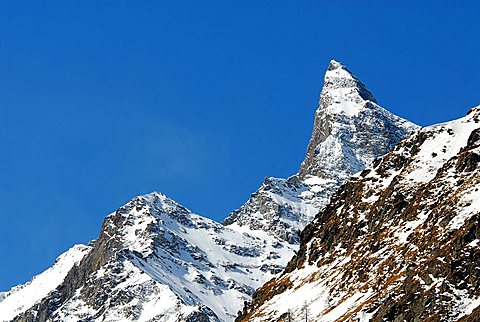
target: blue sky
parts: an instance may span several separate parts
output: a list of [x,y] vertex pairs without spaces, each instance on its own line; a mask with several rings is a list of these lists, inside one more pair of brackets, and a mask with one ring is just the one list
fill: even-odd
[[22,283],[52,264],[58,255],[76,243],[85,243],[97,237],[103,218],[136,195],[158,190],[200,214],[219,220],[238,207],[259,187],[265,176],[286,177],[296,172],[303,158],[310,135],[324,71],[332,58],[342,61],[367,85],[382,106],[421,125],[426,125],[460,117],[471,107],[480,103],[480,25],[477,17],[480,6],[472,2],[423,2],[395,4],[389,1],[328,3],[321,1],[164,1],[5,1],[0,2],[0,196],[0,290]]

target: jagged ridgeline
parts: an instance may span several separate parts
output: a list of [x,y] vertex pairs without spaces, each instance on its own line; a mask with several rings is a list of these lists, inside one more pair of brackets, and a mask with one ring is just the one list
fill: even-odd
[[397,145],[394,150],[348,181],[333,197],[331,201],[302,232],[300,249],[282,274],[261,287],[253,296],[253,302],[247,305],[236,321],[299,321],[291,317],[300,317],[312,321],[480,321],[480,110],[477,106],[459,120],[424,128]]
[[[99,237],[88,246],[78,245],[59,257],[53,266],[27,283],[0,294],[0,321],[233,321],[246,302],[250,301],[255,290],[287,269],[292,272],[299,257],[287,264],[299,249],[302,229],[308,227],[302,236],[312,229],[312,225],[307,226],[318,212],[326,206],[335,192],[349,177],[362,170],[375,159],[391,150],[395,145],[419,127],[381,108],[365,86],[340,63],[332,61],[326,71],[319,106],[315,114],[314,128],[305,159],[298,174],[286,179],[266,178],[264,183],[241,208],[231,214],[221,223],[199,216],[160,193],[153,193],[135,198],[105,218]],[[300,248],[300,254],[306,250]]]

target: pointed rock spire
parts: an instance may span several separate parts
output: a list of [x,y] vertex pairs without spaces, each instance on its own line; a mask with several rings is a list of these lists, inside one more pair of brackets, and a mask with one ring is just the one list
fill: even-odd
[[338,68],[341,68],[346,69],[344,65],[341,63],[333,59],[332,59],[329,64],[328,68],[326,69],[329,71],[334,70]]
[[322,92],[322,96],[326,96],[330,95],[341,99],[346,94],[356,99],[360,99],[377,103],[376,100],[372,94],[361,81],[357,78],[341,63],[335,60],[331,60],[324,77],[324,86]]
[[318,211],[328,204],[330,198],[345,180],[375,158],[388,152],[393,145],[405,137],[415,126],[376,105],[374,98],[361,82],[341,63],[332,60],[325,75],[325,84],[322,91],[320,105],[316,113],[314,130],[305,159],[298,174],[287,179],[267,178],[264,183],[241,208],[233,212],[223,223],[224,225],[246,227],[253,231],[263,231],[292,245],[298,244],[301,230],[307,225]]
[[378,105],[374,97],[362,82],[357,78],[339,61],[331,60],[324,78],[324,85],[321,92],[319,106],[316,112],[312,137],[308,146],[306,157],[299,172],[300,180],[312,176],[316,176],[327,179],[340,181],[361,170],[374,159],[386,153],[397,143],[408,134],[417,128],[417,126],[389,112]]

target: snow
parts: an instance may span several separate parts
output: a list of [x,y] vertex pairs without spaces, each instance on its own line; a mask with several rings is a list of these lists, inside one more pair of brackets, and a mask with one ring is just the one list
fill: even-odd
[[334,192],[333,186],[338,185],[330,180],[313,177],[306,180],[306,182],[302,182],[296,176],[286,179],[266,178],[264,183],[239,210],[235,212],[223,222],[228,225],[237,224],[231,227],[238,231],[238,227],[247,226],[252,231],[266,232],[271,236],[266,239],[277,238],[281,241],[286,241],[291,244],[298,244],[299,240],[299,233],[328,201],[330,194]]
[[457,317],[459,318],[470,315],[476,308],[480,306],[480,296],[479,298],[473,299],[465,299],[464,301],[460,306],[463,310],[463,312]]
[[451,291],[450,293],[444,293],[443,295],[448,298],[449,298],[452,303],[452,315],[456,316],[456,321],[462,317],[470,315],[473,311],[475,309],[480,306],[480,297],[470,297],[466,289],[455,289],[452,285],[448,284]]
[[[393,114],[376,104],[375,99],[365,86],[340,63],[332,61],[325,75],[319,106],[316,112],[314,134],[309,145],[309,152],[300,172],[301,175],[324,176],[334,181],[334,187],[339,187],[342,182],[356,173],[362,170],[376,158],[386,153],[397,143],[407,135],[419,128],[414,124]],[[321,191],[314,187],[313,192]]]
[[332,86],[325,86],[323,91],[324,95],[327,91],[334,101],[329,107],[330,112],[338,114],[342,113],[350,117],[357,116],[359,112],[363,109],[363,105],[354,99],[359,96],[356,90],[356,81],[352,74],[341,64],[338,63],[334,64],[336,68],[332,70],[328,70],[325,74],[325,78],[324,80],[325,84],[332,84]]
[[415,157],[416,162],[412,165],[404,179],[416,183],[424,183],[432,180],[436,176],[437,172],[446,161],[457,155],[461,148],[465,146],[470,135],[474,129],[479,128],[479,124],[471,121],[473,115],[468,115],[457,120],[427,127],[420,131],[424,133],[435,133],[435,135],[430,135],[421,146],[419,151]]
[[[277,317],[291,309],[295,316],[300,316],[302,313],[302,308],[307,304],[310,316],[317,316],[322,312],[327,309],[329,297],[328,291],[325,287],[318,286],[312,283],[307,283],[294,290],[289,289],[280,296],[276,295],[271,301],[272,303],[268,308],[271,316]],[[263,321],[262,318],[257,318],[252,321],[257,322]]]
[[408,238],[414,230],[418,228],[421,224],[423,224],[428,217],[428,214],[424,213],[420,213],[417,218],[417,220],[410,221],[405,224],[400,230],[395,232],[395,236],[398,238],[399,242],[403,244],[406,243]]
[[334,182],[334,180],[326,178],[322,178],[317,176],[312,176],[307,178],[304,181],[304,183],[310,186],[312,186],[330,184]]
[[378,310],[374,310],[373,312],[368,313],[361,311],[358,313],[356,317],[355,317],[358,322],[367,322],[371,320],[377,311]]
[[477,247],[479,242],[479,239],[476,239],[474,240],[468,244],[466,244],[470,247]]
[[470,191],[463,196],[459,203],[460,204],[464,205],[459,211],[457,215],[451,220],[448,226],[448,229],[455,230],[463,226],[464,222],[475,214],[479,214],[480,204],[480,189],[472,187]]
[[[76,301],[68,303],[65,306],[65,311],[70,312],[75,312],[76,316],[93,316],[96,312],[96,311],[88,307],[84,301],[80,299],[76,300]],[[61,318],[58,320],[65,322],[78,322],[78,319],[73,317],[70,315],[65,315],[61,314],[59,318]],[[77,297],[81,294],[81,289],[79,289],[78,291],[77,289],[75,296]]]
[[[63,308],[56,312],[58,320],[65,321],[76,321],[95,316],[105,322],[125,321],[132,320],[133,316],[135,321],[144,322],[151,321],[158,317],[162,317],[161,321],[170,322],[174,322],[178,321],[181,315],[187,315],[198,308],[194,305],[183,304],[178,297],[169,286],[161,284],[154,280],[147,274],[141,270],[132,262],[127,260],[123,262],[123,270],[121,271],[122,281],[109,291],[112,298],[107,301],[115,300],[116,297],[123,297],[123,300],[115,306],[110,305],[109,309],[102,313],[101,319],[97,314],[98,312],[90,306],[82,299],[81,290],[77,290],[76,295],[63,306]],[[135,295],[132,301],[128,301],[128,296],[122,295],[126,293]],[[109,271],[109,277],[116,275]]]
[[361,111],[366,108],[365,102],[367,101],[362,98],[360,93],[362,85],[341,63],[335,61],[331,61],[329,70],[326,71],[324,79],[324,87],[322,91],[322,96],[328,96],[331,101],[328,107],[328,112],[336,114],[343,114],[348,117],[357,117]]
[[25,311],[35,304],[39,300],[45,297],[51,291],[61,284],[71,268],[83,258],[91,248],[84,245],[76,245],[58,257],[53,266],[42,273],[36,276],[29,282],[23,285],[15,287],[8,292],[4,293],[5,297],[0,303],[0,321],[9,321],[19,314]]
[[[304,307],[308,307],[308,315],[310,320],[322,322],[331,322],[336,321],[348,313],[358,305],[368,300],[373,292],[369,290],[366,292],[358,292],[352,295],[344,293],[332,294],[327,280],[316,279],[312,282],[304,283],[305,280],[310,280],[320,269],[314,265],[307,265],[302,269],[296,271],[288,277],[296,285],[283,293],[275,296],[270,300],[268,305],[264,310],[263,314],[269,317],[269,319],[276,319],[282,314],[288,311],[292,312],[294,316],[302,316],[306,313]],[[327,272],[335,267],[344,265],[348,260],[345,259],[340,262],[336,261],[327,268],[324,268]],[[362,314],[362,321],[368,321],[368,314]],[[263,321],[264,317],[258,318],[252,320],[258,322]],[[333,276],[327,278],[331,280]]]
[[[294,212],[303,214],[307,218],[311,219],[315,216],[319,209],[310,204],[305,203],[302,199],[298,198],[293,199],[293,198],[284,197],[276,194],[270,194],[271,198],[275,200],[277,204],[283,205],[287,205],[294,209]],[[304,227],[299,227],[300,231]]]
[[346,314],[357,305],[360,300],[364,300],[369,297],[370,293],[357,293],[352,296],[348,297],[342,302],[332,310],[325,314],[321,316],[320,321],[331,322],[336,321]]
[[137,214],[132,216],[132,221],[128,222],[124,229],[124,236],[125,240],[129,245],[131,250],[134,250],[139,252],[146,256],[148,256],[151,252],[152,242],[151,238],[139,238],[142,237],[138,235],[139,232],[143,233],[147,231],[147,227],[152,224],[156,223],[155,218],[150,216],[142,216],[142,214]]

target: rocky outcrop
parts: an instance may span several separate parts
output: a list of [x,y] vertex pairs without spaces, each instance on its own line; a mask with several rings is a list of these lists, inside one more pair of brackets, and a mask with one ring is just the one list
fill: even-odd
[[302,232],[300,249],[282,275],[261,287],[236,321],[286,321],[288,314],[301,315],[308,311],[309,321],[478,321],[478,308],[480,304],[480,179],[480,168],[478,156],[480,151],[480,107],[476,107],[463,119],[422,129],[397,145],[392,152],[377,160],[373,165],[351,179],[336,193],[329,204]]

